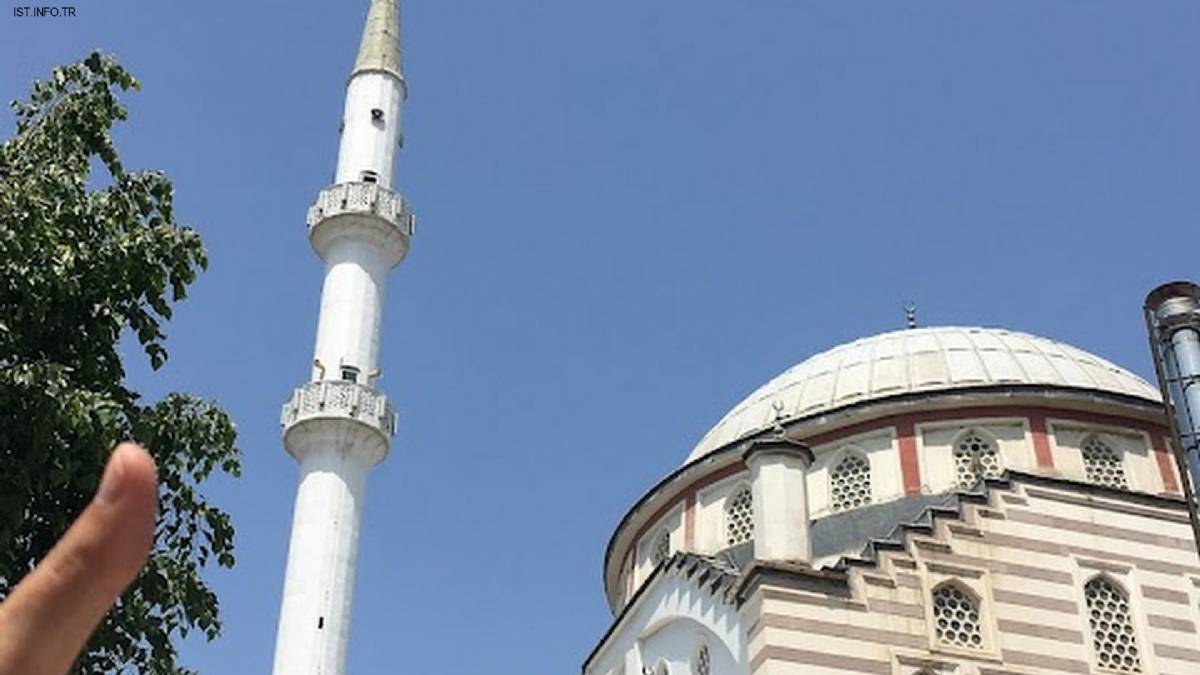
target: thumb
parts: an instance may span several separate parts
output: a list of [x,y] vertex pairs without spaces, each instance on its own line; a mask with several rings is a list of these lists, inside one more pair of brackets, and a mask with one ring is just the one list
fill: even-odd
[[22,673],[55,675],[65,673],[102,617],[144,564],[153,536],[156,513],[156,483],[154,462],[143,448],[130,442],[116,448],[109,460],[95,498],[42,562],[15,588],[0,608],[0,675]]

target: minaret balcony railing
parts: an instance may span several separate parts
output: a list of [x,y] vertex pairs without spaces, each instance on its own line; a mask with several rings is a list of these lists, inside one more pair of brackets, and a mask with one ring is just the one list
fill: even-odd
[[356,420],[375,428],[390,438],[395,435],[397,424],[397,415],[384,394],[370,387],[347,381],[327,380],[308,383],[294,390],[292,398],[284,404],[281,417],[281,424],[286,430],[304,421],[321,418],[338,418]]
[[314,205],[308,210],[307,225],[310,230],[326,219],[344,215],[368,214],[378,216],[395,226],[405,237],[412,237],[415,226],[415,218],[407,202],[400,194],[378,184],[370,182],[350,182],[337,184],[321,190]]

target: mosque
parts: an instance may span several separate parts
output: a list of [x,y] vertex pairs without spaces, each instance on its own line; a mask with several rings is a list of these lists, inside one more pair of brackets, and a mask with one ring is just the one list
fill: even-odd
[[603,568],[604,591],[614,618],[583,663],[583,675],[836,675],[1026,675],[1132,673],[1179,675],[1200,672],[1200,568],[1158,389],[1118,365],[1069,345],[1020,332],[978,327],[930,327],[891,332],[844,344],[806,359],[754,391],[705,434],[679,467],[649,489],[627,512],[608,542]]
[[[806,359],[759,388],[709,430],[681,464],[633,504],[610,537],[603,561],[603,588],[614,620],[585,658],[582,675],[1020,675],[1109,674],[1183,675],[1200,672],[1200,568],[1159,391],[1132,373],[1073,346],[1014,331],[972,327],[914,328],[857,340]],[[320,191],[308,215],[308,236],[326,267],[312,371],[283,407],[284,446],[301,468],[274,656],[276,675],[344,674],[360,520],[367,476],[388,454],[396,430],[394,409],[377,386],[382,310],[388,272],[404,259],[415,231],[413,212],[393,184],[407,86],[402,69],[398,0],[372,0],[355,65],[348,80],[334,184]]]

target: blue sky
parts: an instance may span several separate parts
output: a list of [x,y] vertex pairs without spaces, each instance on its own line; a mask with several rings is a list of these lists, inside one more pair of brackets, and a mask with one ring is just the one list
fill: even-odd
[[[917,302],[921,323],[1001,326],[1059,338],[1151,375],[1140,307],[1146,291],[1164,280],[1199,276],[1200,204],[1200,6],[1193,2],[924,2],[456,0],[405,0],[404,35],[410,94],[399,183],[419,214],[419,229],[409,259],[392,276],[384,329],[382,385],[402,410],[402,427],[391,457],[373,473],[368,491],[349,662],[350,673],[572,673],[608,624],[599,568],[610,530],[640,494],[679,463],[702,433],[747,392],[803,357],[852,338],[901,327],[905,300]],[[116,53],[144,84],[118,137],[128,167],[164,169],[176,180],[178,211],[204,235],[213,263],[169,328],[171,362],[158,374],[131,362],[130,380],[152,397],[177,388],[220,400],[238,420],[246,470],[241,481],[212,484],[208,493],[233,514],[238,534],[238,566],[209,575],[221,598],[225,637],[186,645],[186,662],[206,673],[269,672],[297,472],[279,441],[278,406],[309,373],[322,268],[305,240],[304,211],[333,173],[342,96],[366,10],[366,0],[223,3],[80,2],[76,19],[0,18],[0,96],[21,96],[30,80],[97,47]]]

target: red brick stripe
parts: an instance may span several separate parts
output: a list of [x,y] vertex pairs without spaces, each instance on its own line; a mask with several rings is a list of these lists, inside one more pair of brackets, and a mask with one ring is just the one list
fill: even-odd
[[899,444],[900,461],[904,487],[906,495],[917,495],[921,493],[921,478],[914,423],[910,419],[900,420],[896,427]]
[[1055,466],[1048,438],[1045,414],[1035,412],[1029,415],[1029,420],[1037,464],[1038,468],[1054,470]]
[[1171,454],[1167,449],[1164,435],[1157,433],[1151,433],[1153,448],[1163,483],[1164,491],[1180,495],[1181,490],[1176,477],[1174,464]]

